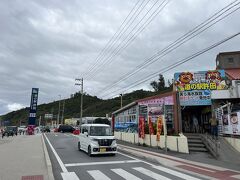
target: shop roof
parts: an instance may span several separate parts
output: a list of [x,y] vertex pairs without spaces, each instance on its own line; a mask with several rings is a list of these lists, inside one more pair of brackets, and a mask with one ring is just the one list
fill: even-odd
[[138,103],[139,102],[148,100],[153,99],[165,97],[173,95],[175,93],[172,91],[170,92],[169,92],[157,95],[145,98],[137,100],[136,102]]
[[137,105],[137,102],[135,101],[131,103],[130,103],[127,105],[113,112],[112,114],[116,114],[121,112],[136,105]]
[[231,55],[240,54],[240,51],[232,51],[230,52],[221,52],[216,56],[227,55]]
[[233,80],[240,80],[240,69],[239,68],[237,69],[226,69],[225,72],[230,79]]
[[161,94],[145,98],[134,101],[131,103],[125,106],[120,109],[117,110],[112,113],[112,114],[116,114],[121,112],[134,106],[138,104],[138,102],[144,101],[152,99],[165,97],[173,95],[175,92],[171,91],[172,92],[168,92]]

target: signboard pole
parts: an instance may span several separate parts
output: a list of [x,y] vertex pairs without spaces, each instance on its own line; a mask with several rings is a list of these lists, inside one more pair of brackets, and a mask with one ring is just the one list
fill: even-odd
[[32,88],[31,100],[30,107],[29,116],[28,125],[35,125],[36,121],[37,104],[38,98],[38,93],[39,89],[37,88]]
[[167,128],[165,115],[166,111],[165,108],[166,110],[165,105],[165,103],[163,103],[164,112],[163,117],[163,122],[164,130],[165,144],[165,153],[167,153]]

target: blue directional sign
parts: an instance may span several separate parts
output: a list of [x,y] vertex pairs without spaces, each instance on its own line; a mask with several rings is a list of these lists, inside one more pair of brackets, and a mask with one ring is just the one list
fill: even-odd
[[38,97],[38,93],[39,89],[37,88],[32,88],[31,100],[30,107],[29,116],[28,125],[35,125],[36,119],[37,105]]

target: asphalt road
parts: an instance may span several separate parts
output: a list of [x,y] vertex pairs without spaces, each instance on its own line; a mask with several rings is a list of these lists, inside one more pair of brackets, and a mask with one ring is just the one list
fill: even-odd
[[45,135],[45,139],[50,157],[53,167],[54,176],[56,180],[110,180],[121,180],[125,179],[136,180],[160,180],[179,179],[177,180],[185,179],[198,180],[197,176],[190,175],[183,173],[177,171],[160,165],[151,163],[144,160],[134,158],[126,154],[119,152],[116,156],[106,155],[96,155],[90,158],[86,153],[82,151],[78,151],[77,144],[78,138],[71,134],[57,133],[50,133]]

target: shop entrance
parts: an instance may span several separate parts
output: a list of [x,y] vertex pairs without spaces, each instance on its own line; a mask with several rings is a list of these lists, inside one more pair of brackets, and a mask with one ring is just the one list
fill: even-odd
[[210,133],[210,126],[209,121],[211,117],[211,106],[183,106],[185,107],[181,107],[182,111],[182,122],[183,132],[186,133],[203,133],[207,132]]

